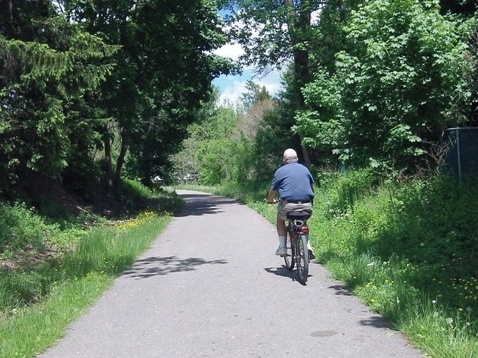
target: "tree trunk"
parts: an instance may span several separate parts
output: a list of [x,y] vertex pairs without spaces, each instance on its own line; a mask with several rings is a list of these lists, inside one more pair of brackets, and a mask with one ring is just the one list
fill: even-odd
[[[294,69],[294,79],[296,86],[296,95],[297,109],[301,110],[305,108],[305,99],[302,92],[302,88],[310,81],[309,56],[309,50],[304,48],[302,36],[307,36],[309,28],[310,30],[312,5],[311,0],[305,0],[301,1],[301,8],[299,9],[296,7],[293,0],[286,0],[285,5],[288,9],[288,27],[293,49]],[[303,136],[300,137],[302,153],[305,164],[309,167],[312,166],[307,148],[303,142]]]
[[121,176],[122,167],[124,163],[128,147],[128,137],[127,130],[123,127],[121,131],[121,147],[119,155],[117,161],[116,165],[116,169],[114,179],[114,187],[116,190],[120,182]]
[[114,186],[113,183],[114,178],[113,177],[112,163],[111,152],[111,146],[109,132],[107,129],[105,136],[104,134],[104,144],[105,156],[105,160],[107,183],[108,190],[113,191]]

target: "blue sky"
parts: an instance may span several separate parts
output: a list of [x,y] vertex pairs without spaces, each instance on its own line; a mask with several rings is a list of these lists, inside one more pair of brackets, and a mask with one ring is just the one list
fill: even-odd
[[265,86],[268,91],[272,96],[276,95],[280,87],[281,78],[279,72],[275,71],[262,78],[259,76],[253,78],[253,72],[249,70],[245,70],[242,75],[232,76],[221,76],[213,81],[214,85],[218,86],[221,94],[221,100],[231,101],[234,105],[240,97],[242,93],[246,92],[245,86],[247,81],[251,79],[256,83],[262,86]]
[[[276,95],[280,89],[281,85],[281,76],[279,71],[274,71],[263,77],[252,78],[254,73],[253,69],[249,68],[244,70],[242,76],[222,76],[214,80],[213,83],[220,88],[221,99],[231,101],[234,105],[245,91],[245,85],[247,80],[251,79],[260,85],[264,85],[272,96]],[[216,54],[236,60],[243,52],[239,44],[227,44],[215,52]],[[320,15],[320,9],[313,12],[311,22],[315,24],[318,20]],[[225,12],[223,11],[219,11],[219,15],[224,16]]]
[[[266,76],[257,76],[253,78],[254,72],[254,68],[246,68],[241,75],[235,76],[221,76],[213,81],[213,84],[219,87],[221,94],[221,99],[224,100],[230,101],[235,104],[245,90],[246,81],[251,79],[263,87],[264,85],[271,95],[276,95],[280,88],[281,80],[279,71],[273,71]],[[242,48],[237,44],[227,44],[214,52],[217,54],[224,57],[228,57],[236,61],[243,52]]]

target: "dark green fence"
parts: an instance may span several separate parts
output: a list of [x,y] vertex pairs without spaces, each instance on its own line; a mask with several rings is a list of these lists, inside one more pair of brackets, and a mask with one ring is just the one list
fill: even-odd
[[464,127],[460,128],[451,128],[446,130],[444,137],[445,142],[448,148],[445,163],[446,168],[461,179],[463,176],[478,175],[478,127]]

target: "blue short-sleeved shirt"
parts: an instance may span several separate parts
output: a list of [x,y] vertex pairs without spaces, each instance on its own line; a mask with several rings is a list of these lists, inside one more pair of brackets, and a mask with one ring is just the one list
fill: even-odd
[[308,168],[301,164],[297,163],[291,163],[289,164],[285,164],[276,171],[273,178],[271,188],[278,191],[280,199],[299,201],[310,201],[314,198],[314,193],[310,185],[314,183],[313,178]]

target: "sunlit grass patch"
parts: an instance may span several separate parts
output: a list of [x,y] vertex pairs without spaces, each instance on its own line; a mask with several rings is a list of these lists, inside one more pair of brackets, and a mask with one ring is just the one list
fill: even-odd
[[56,340],[62,336],[66,325],[79,316],[110,286],[114,278],[98,273],[92,273],[82,278],[77,278],[60,283],[51,292],[48,299],[43,302],[33,306],[15,308],[7,315],[0,318],[0,357],[32,357],[46,349]]
[[416,345],[433,357],[454,357],[458,358],[465,357],[469,358],[476,357],[478,351],[477,325],[476,320],[472,320],[470,310],[464,311],[450,309],[441,305],[435,299],[431,299],[427,297],[423,297],[415,302],[415,305],[403,311],[397,324],[398,327],[414,341]]

